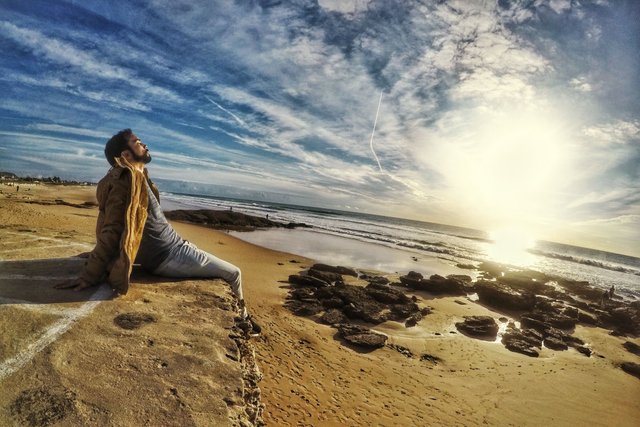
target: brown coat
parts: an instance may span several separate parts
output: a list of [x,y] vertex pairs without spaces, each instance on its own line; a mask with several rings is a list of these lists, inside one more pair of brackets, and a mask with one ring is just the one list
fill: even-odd
[[129,287],[129,279],[134,261],[140,244],[147,216],[148,194],[144,179],[148,180],[150,188],[159,200],[159,196],[157,188],[148,177],[146,168],[143,172],[137,171],[124,162],[112,168],[98,184],[96,194],[99,206],[99,212],[96,228],[96,245],[86,262],[81,278],[92,284],[96,284],[105,278],[116,291],[122,294],[126,294]]

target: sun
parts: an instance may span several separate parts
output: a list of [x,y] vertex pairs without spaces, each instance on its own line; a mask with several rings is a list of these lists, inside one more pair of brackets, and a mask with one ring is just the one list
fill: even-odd
[[555,184],[561,181],[565,171],[562,167],[566,159],[565,142],[559,120],[539,113],[506,115],[481,131],[474,149],[477,160],[470,169],[466,180],[470,188],[477,196],[479,202],[486,207],[516,213],[524,213],[536,210],[546,204]]
[[488,230],[510,227],[515,224],[524,229],[544,228],[540,219],[554,217],[562,207],[561,201],[574,176],[580,172],[575,170],[574,158],[575,146],[573,117],[548,105],[533,102],[529,104],[469,108],[467,116],[457,115],[444,121],[439,133],[425,134],[425,140],[430,141],[420,153],[421,159],[434,167],[443,178],[442,191],[437,195],[459,209],[461,221],[473,227]]

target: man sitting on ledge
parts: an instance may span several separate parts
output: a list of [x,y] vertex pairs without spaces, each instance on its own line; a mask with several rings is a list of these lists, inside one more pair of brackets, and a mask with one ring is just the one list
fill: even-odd
[[56,285],[58,289],[72,288],[77,291],[100,283],[106,279],[116,291],[122,294],[127,294],[133,264],[139,264],[154,275],[177,278],[199,277],[221,278],[228,283],[240,302],[242,321],[247,333],[257,335],[262,330],[247,312],[243,297],[240,268],[197,248],[194,244],[182,239],[167,221],[160,206],[158,189],[148,176],[145,165],[152,160],[147,147],[130,129],[125,129],[113,136],[106,144],[105,155],[112,167],[98,184],[96,192],[99,208],[96,230],[97,243],[85,263],[83,271],[79,277]]

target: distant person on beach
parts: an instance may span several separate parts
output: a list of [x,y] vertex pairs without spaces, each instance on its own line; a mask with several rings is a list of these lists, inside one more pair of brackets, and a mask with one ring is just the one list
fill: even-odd
[[610,297],[610,290],[605,290],[602,295],[601,297],[600,306],[605,306],[608,301],[609,301]]
[[615,293],[615,287],[612,285],[609,290],[605,290],[602,295],[600,304],[602,306],[606,305],[607,302],[613,300]]
[[158,189],[150,179],[145,165],[152,160],[147,147],[130,129],[125,129],[113,136],[105,146],[105,156],[112,167],[98,184],[96,193],[99,205],[99,212],[96,229],[97,242],[95,248],[91,251],[81,274],[78,278],[59,283],[55,287],[59,289],[72,288],[76,291],[97,285],[105,279],[118,293],[127,294],[133,263],[139,264],[154,275],[176,278],[199,277],[222,278],[229,284],[240,302],[243,325],[248,333],[256,336],[262,330],[247,312],[244,302],[241,280],[241,272],[239,268],[200,249],[180,237],[166,219],[160,206]]

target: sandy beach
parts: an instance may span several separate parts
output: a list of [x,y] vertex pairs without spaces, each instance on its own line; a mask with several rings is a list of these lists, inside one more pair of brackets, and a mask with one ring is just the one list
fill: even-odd
[[[48,289],[58,277],[72,276],[81,263],[71,256],[92,249],[97,208],[82,205],[94,200],[95,187],[39,185],[21,185],[20,191],[0,184],[0,261],[0,322],[3,332],[0,354],[4,375],[0,377],[0,425],[240,425],[251,421],[242,402],[247,360],[235,355],[240,351],[233,337],[234,301],[226,285],[219,280],[169,281],[138,274],[128,295],[115,299],[96,289],[66,297]],[[455,323],[470,315],[506,316],[463,297],[413,292],[420,307],[431,307],[431,312],[413,328],[390,320],[372,328],[388,336],[387,346],[367,353],[345,346],[336,337],[336,330],[311,318],[297,316],[284,306],[290,287],[288,276],[309,268],[316,261],[254,245],[223,232],[177,222],[172,223],[182,237],[241,268],[247,305],[263,328],[263,335],[248,342],[263,377],[259,383],[264,423],[274,426],[323,425],[402,426],[453,425],[527,426],[548,425],[634,426],[640,418],[640,380],[618,368],[621,361],[640,362],[640,358],[622,347],[627,340],[640,345],[638,337],[618,337],[601,328],[578,324],[573,335],[589,344],[594,353],[589,358],[573,349],[558,352],[544,347],[536,359],[512,352],[499,343],[471,338],[456,331]],[[52,324],[76,315],[65,331],[36,352],[22,366],[9,371],[7,362],[29,349]],[[27,415],[31,406],[41,404],[42,395],[59,403],[60,415],[49,423],[31,423]],[[113,323],[116,316],[129,313],[149,314],[139,329],[124,329]],[[348,284],[365,285],[366,281],[354,278]],[[23,288],[27,286],[38,286],[32,295]],[[25,282],[24,275],[39,276]],[[21,293],[21,299],[7,293]]]

